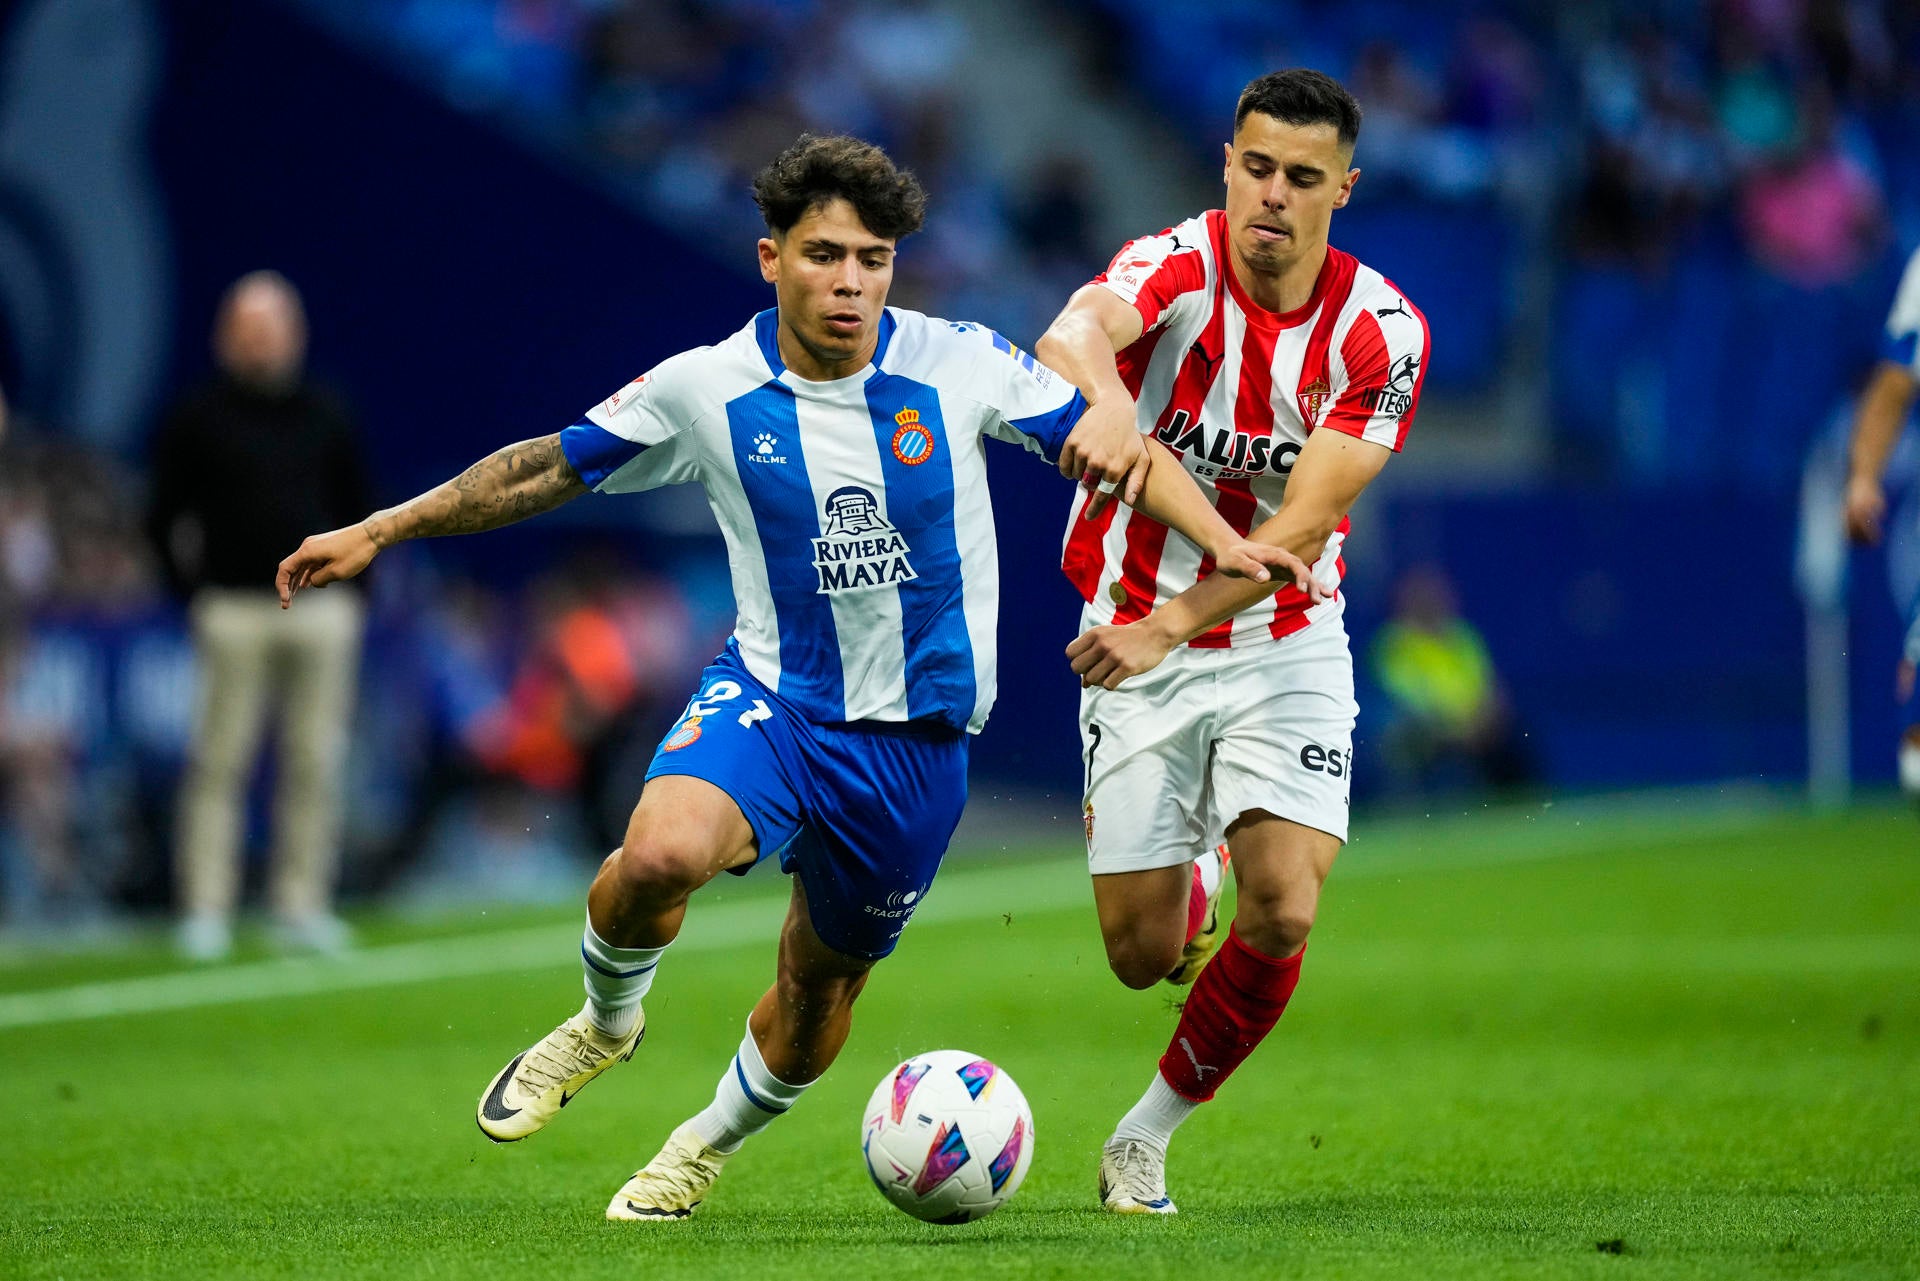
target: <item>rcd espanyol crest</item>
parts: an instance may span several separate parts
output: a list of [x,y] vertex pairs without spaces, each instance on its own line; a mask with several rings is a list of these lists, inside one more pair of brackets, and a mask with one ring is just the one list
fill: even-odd
[[897,461],[909,466],[919,466],[934,455],[934,438],[929,428],[920,421],[919,410],[907,408],[894,415],[897,429],[892,439],[892,452]]
[[819,575],[818,592],[827,594],[902,583],[918,577],[908,558],[909,548],[903,536],[882,516],[874,493],[860,486],[847,484],[829,493],[822,507],[822,535],[813,540],[815,566]]

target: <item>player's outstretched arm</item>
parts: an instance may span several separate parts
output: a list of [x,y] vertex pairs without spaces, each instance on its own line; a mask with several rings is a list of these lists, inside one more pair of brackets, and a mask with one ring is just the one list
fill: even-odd
[[280,563],[275,581],[282,608],[288,608],[296,591],[305,586],[320,587],[359,575],[381,550],[406,539],[491,530],[552,509],[587,491],[588,487],[565,457],[557,434],[512,444],[477,462],[456,477],[400,505],[374,513],[359,524],[307,537],[298,549]]
[[1157,440],[1142,437],[1153,460],[1138,502],[1130,504],[1146,515],[1187,537],[1214,559],[1217,571],[1232,577],[1266,583],[1276,573],[1318,600],[1319,586],[1312,580],[1310,568],[1299,556],[1284,548],[1257,543],[1242,537],[1225,520],[1170,451]]
[[1074,479],[1095,476],[1102,487],[1096,491],[1086,515],[1097,515],[1118,491],[1130,506],[1138,501],[1151,462],[1137,424],[1134,401],[1119,373],[1115,354],[1138,340],[1144,330],[1140,314],[1113,292],[1096,284],[1080,288],[1034,346],[1035,357],[1078,387],[1090,406],[1069,434],[1059,456],[1060,472]]
[[1869,544],[1878,542],[1886,504],[1883,482],[1885,470],[1920,385],[1911,369],[1889,360],[1880,363],[1860,400],[1851,440],[1849,474],[1844,501],[1847,532],[1856,541]]
[[[1128,677],[1152,669],[1173,649],[1253,604],[1278,587],[1214,573],[1135,624],[1094,627],[1067,646],[1068,658],[1084,685],[1112,689]],[[1281,509],[1249,535],[1255,542],[1283,548],[1304,559],[1320,557],[1328,539],[1357,498],[1385,464],[1391,449],[1327,428],[1312,432],[1295,465]]]

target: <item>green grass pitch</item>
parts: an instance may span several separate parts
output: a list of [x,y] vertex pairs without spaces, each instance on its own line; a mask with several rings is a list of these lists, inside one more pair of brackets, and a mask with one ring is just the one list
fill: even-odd
[[[1127,993],[1106,972],[1073,838],[1007,862],[957,857],[863,1000],[844,1057],[802,1103],[738,1156],[699,1215],[683,1224],[613,1225],[600,1218],[608,1197],[676,1123],[705,1103],[769,974],[784,884],[764,873],[701,895],[648,1003],[649,1035],[637,1059],[600,1079],[546,1132],[507,1148],[486,1143],[471,1119],[478,1091],[503,1062],[579,1004],[575,912],[494,912],[431,925],[370,918],[354,959],[301,965],[262,959],[181,972],[156,940],[112,954],[0,963],[0,1038],[10,1110],[0,1138],[0,1277],[918,1278],[923,1277],[1920,1277],[1920,824],[1891,806],[1820,818],[1763,806],[1634,810],[1592,805],[1365,826],[1334,873],[1295,1003],[1273,1038],[1176,1139],[1169,1171],[1179,1217],[1145,1222],[1097,1214],[1093,1194],[1098,1143],[1144,1085],[1174,1020],[1167,992]],[[856,1149],[869,1089],[900,1057],[945,1046],[988,1054],[1018,1079],[1037,1111],[1037,1154],[1024,1190],[999,1214],[965,1227],[922,1226],[888,1207],[865,1180]]]

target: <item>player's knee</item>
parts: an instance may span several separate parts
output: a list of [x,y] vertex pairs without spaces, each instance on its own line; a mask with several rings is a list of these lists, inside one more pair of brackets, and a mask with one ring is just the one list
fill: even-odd
[[616,873],[632,892],[649,899],[675,900],[692,892],[708,878],[713,861],[712,852],[700,842],[676,832],[630,831],[614,858]]
[[1316,902],[1307,896],[1264,896],[1243,894],[1236,907],[1234,929],[1242,941],[1255,950],[1266,955],[1278,957],[1290,956],[1306,943],[1314,923]]
[[1171,947],[1153,940],[1130,936],[1122,938],[1110,938],[1107,942],[1107,957],[1113,973],[1126,986],[1135,990],[1147,989],[1164,979],[1179,961],[1180,948],[1177,942]]

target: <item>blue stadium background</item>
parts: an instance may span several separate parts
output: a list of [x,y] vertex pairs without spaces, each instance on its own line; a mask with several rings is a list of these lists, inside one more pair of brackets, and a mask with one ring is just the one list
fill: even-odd
[[[854,130],[888,144],[928,180],[934,224],[905,257],[897,303],[993,324],[1023,344],[1121,242],[1205,207],[1238,88],[1261,70],[1307,63],[1344,78],[1370,113],[1356,161],[1366,174],[1332,239],[1396,280],[1429,313],[1433,374],[1408,450],[1357,513],[1348,620],[1361,646],[1381,623],[1395,575],[1421,562],[1444,566],[1491,651],[1550,788],[1580,790],[1757,778],[1793,787],[1808,775],[1805,619],[1792,582],[1803,461],[1842,421],[1871,361],[1901,262],[1920,239],[1920,15],[1895,0],[1652,0],[1574,5],[1255,2],[934,5],[590,0],[261,0],[21,0],[0,14],[0,380],[14,411],[15,485],[90,486],[96,535],[131,538],[147,436],[166,401],[207,373],[206,336],[220,291],[242,271],[272,265],[303,288],[314,328],[313,368],[358,407],[383,501],[409,496],[507,440],[550,432],[663,355],[726,335],[769,297],[752,269],[751,170],[801,128]],[[8,589],[13,718],[62,728],[90,823],[127,813],[160,845],[191,679],[177,609],[129,562],[97,593],[81,557],[36,590]],[[724,555],[684,503],[590,498],[518,531],[418,548],[380,567],[355,769],[361,804],[398,827],[424,685],[415,617],[451,585],[477,583],[514,610],[543,571],[584,551],[671,586],[702,644],[728,611]],[[1071,795],[1078,775],[1073,680],[1059,656],[1078,607],[1055,567],[1068,490],[1047,468],[1009,450],[993,457],[1006,598],[1000,707],[975,756],[983,792],[1014,782]],[[1852,555],[1850,674],[1855,775],[1891,777],[1897,628],[1879,552]],[[1039,62],[996,61],[1011,46]]]

